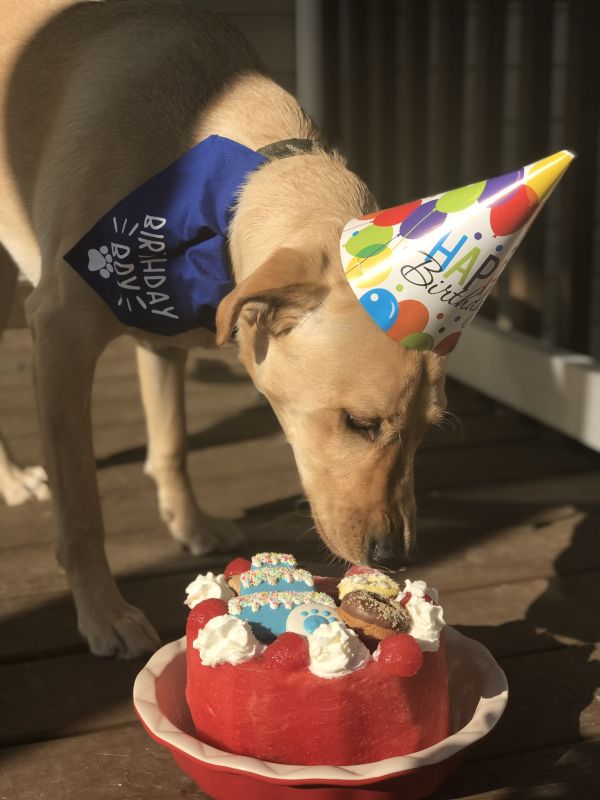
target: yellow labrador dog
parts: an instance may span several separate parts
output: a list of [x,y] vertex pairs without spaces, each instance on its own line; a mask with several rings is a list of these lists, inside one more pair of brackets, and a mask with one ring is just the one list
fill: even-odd
[[[168,338],[124,326],[62,257],[112,205],[206,137],[217,133],[253,149],[290,138],[315,139],[319,134],[293,98],[264,75],[243,36],[220,20],[197,10],[195,2],[143,0],[71,3],[57,0],[1,1],[0,85],[5,117],[0,165],[0,241],[5,251],[0,266],[0,297],[8,297],[18,268],[35,284],[25,311],[33,334],[35,375],[46,464],[56,514],[59,558],[66,570],[76,604],[79,628],[94,654],[134,657],[157,646],[159,637],[141,612],[125,603],[110,573],[105,554],[92,442],[90,395],[96,360],[111,339],[127,332],[138,337],[138,362],[149,434],[147,469],[157,484],[161,512],[174,538],[199,554],[239,544],[234,526],[211,518],[199,509],[186,472],[182,388],[187,349],[208,343],[211,334],[200,329]],[[268,162],[250,175],[240,194],[228,237],[235,287],[218,308],[216,342],[225,343],[236,329],[241,359],[259,390],[269,399],[290,442],[321,537],[332,551],[348,561],[397,568],[410,558],[415,542],[414,453],[428,426],[439,420],[444,410],[443,358],[404,349],[384,335],[361,309],[342,272],[338,241],[344,222],[373,208],[369,192],[339,157],[323,150]],[[18,471],[0,443],[0,489],[43,495],[43,473]]]

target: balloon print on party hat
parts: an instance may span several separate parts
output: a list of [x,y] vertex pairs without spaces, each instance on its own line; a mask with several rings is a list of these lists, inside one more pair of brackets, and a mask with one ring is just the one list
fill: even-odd
[[387,335],[410,349],[430,350],[445,356],[454,348],[462,332],[478,311],[537,214],[573,158],[573,154],[564,150],[510,173],[351,220],[345,225],[340,241],[342,261],[346,277],[362,305]]

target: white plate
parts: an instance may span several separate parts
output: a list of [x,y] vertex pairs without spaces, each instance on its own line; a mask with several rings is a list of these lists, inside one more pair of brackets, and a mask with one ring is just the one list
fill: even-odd
[[507,678],[490,653],[483,645],[459,633],[449,626],[445,628],[449,671],[452,734],[437,744],[421,751],[372,763],[349,766],[303,766],[279,764],[227,753],[197,740],[185,698],[186,665],[185,658],[186,641],[184,637],[161,648],[149,661],[136,678],[133,691],[134,704],[141,721],[155,739],[184,756],[213,769],[236,772],[245,772],[262,779],[290,784],[305,782],[365,783],[438,764],[449,759],[487,735],[497,723],[505,709],[508,696]]

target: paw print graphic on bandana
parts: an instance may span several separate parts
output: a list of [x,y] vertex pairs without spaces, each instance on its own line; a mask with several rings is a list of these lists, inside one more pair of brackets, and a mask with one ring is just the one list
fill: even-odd
[[99,272],[100,276],[104,278],[109,278],[114,269],[112,263],[113,258],[106,245],[102,245],[99,249],[93,248],[88,250],[88,269],[92,272]]
[[318,603],[312,603],[299,605],[292,611],[288,617],[286,628],[287,632],[293,632],[304,636],[308,636],[314,632],[317,628],[323,625],[341,621],[336,609],[334,606],[329,606]]

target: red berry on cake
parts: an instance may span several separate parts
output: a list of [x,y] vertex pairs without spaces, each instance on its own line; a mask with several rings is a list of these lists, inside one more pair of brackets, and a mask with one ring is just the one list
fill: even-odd
[[309,660],[309,652],[308,641],[304,636],[291,632],[285,632],[278,637],[274,642],[267,647],[263,655],[263,663],[266,668],[271,669],[296,670],[308,666]]
[[222,600],[214,598],[210,598],[203,601],[194,607],[190,613],[188,620],[188,625],[192,626],[196,629],[203,629],[208,622],[215,617],[228,614],[228,605]]
[[251,563],[249,560],[239,556],[228,563],[224,571],[224,576],[227,581],[234,576],[239,575],[251,569]]
[[346,571],[345,576],[346,577],[359,574],[363,574],[374,573],[378,571],[366,566],[358,565],[353,565]]
[[251,562],[243,557],[239,557],[229,562],[224,571],[224,577],[228,585],[233,592],[238,595],[240,594],[240,576],[251,569]]
[[397,633],[384,638],[379,646],[376,656],[379,665],[396,675],[404,677],[411,677],[417,674],[423,665],[424,656],[416,640],[407,633]]

